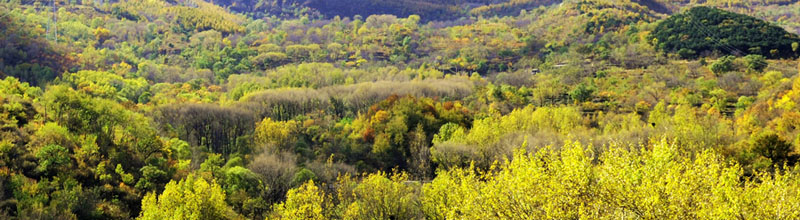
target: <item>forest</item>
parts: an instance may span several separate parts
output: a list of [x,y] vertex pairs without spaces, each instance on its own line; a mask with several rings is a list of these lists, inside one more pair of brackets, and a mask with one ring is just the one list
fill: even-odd
[[439,0],[332,0],[0,0],[0,219],[800,219],[800,2],[788,0]]

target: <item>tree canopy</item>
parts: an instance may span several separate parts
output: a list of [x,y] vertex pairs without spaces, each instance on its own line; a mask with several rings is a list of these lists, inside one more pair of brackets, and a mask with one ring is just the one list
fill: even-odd
[[659,23],[651,34],[653,41],[657,48],[665,51],[683,53],[685,58],[693,58],[700,54],[716,51],[724,54],[741,55],[753,54],[766,56],[772,58],[796,58],[798,54],[797,47],[792,45],[800,43],[800,37],[796,34],[788,32],[782,28],[750,16],[734,13],[711,7],[694,7],[682,13],[673,15]]
[[0,219],[709,219],[798,219],[800,167],[800,79],[797,52],[800,48],[800,3],[790,0],[743,1],[607,0],[352,0],[188,0],[40,1],[0,0]]

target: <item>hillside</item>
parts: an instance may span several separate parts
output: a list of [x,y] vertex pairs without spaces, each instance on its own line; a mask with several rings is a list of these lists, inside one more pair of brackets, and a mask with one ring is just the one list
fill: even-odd
[[403,0],[393,1],[371,0],[221,0],[213,2],[237,12],[251,14],[256,16],[273,15],[292,15],[299,10],[310,10],[330,18],[335,16],[350,17],[357,15],[364,17],[377,14],[390,14],[401,17],[406,17],[413,14],[419,15],[427,21],[434,20],[452,20],[471,14],[503,15],[516,14],[522,9],[529,9],[561,2],[557,0]]
[[401,1],[185,0],[121,0],[99,1],[0,1],[0,219],[711,219],[800,219],[800,86],[797,56],[800,4],[794,1],[550,0],[405,0]]
[[675,15],[659,23],[652,35],[659,49],[680,53],[684,57],[693,57],[700,53],[709,53],[715,51],[731,54],[741,55],[754,54],[775,58],[796,58],[798,54],[798,47],[800,43],[800,38],[796,34],[792,34],[779,27],[767,23],[762,20],[717,9],[705,7],[696,7],[684,13]]

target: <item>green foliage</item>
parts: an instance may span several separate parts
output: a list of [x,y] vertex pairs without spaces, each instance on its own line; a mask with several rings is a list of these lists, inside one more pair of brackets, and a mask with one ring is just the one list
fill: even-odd
[[719,75],[734,70],[733,62],[734,62],[735,57],[731,56],[724,56],[716,61],[716,62],[712,63],[709,69],[715,74]]
[[226,191],[232,193],[241,190],[252,192],[259,190],[261,183],[256,174],[249,170],[243,167],[239,166],[228,168],[225,172],[226,177],[225,182],[227,186]]
[[[710,219],[797,219],[797,169],[800,123],[800,79],[796,79],[798,42],[798,5],[788,0],[752,1],[506,0],[294,1],[253,0],[189,1],[60,1],[54,13],[40,1],[0,1],[0,132],[0,219],[222,219]],[[664,13],[675,16],[655,23]]]
[[84,91],[93,96],[116,100],[120,102],[138,102],[140,98],[150,86],[144,78],[126,79],[121,76],[106,72],[88,71],[79,71],[78,73],[70,74],[63,77],[63,80],[69,83],[74,89]]
[[[649,149],[631,150],[618,146],[610,146],[597,156],[589,147],[576,143],[568,143],[559,150],[548,148],[535,153],[515,152],[512,159],[499,163],[488,172],[476,172],[473,167],[442,170],[432,182],[423,184],[420,191],[415,190],[419,183],[409,183],[403,174],[396,174],[388,178],[381,173],[369,175],[359,182],[353,182],[346,178],[342,179],[336,193],[339,201],[331,217],[325,209],[330,207],[324,194],[310,182],[289,193],[287,201],[276,208],[276,215],[286,219],[299,216],[316,219],[336,218],[337,213],[341,213],[341,218],[373,219],[416,218],[445,219],[458,218],[522,218],[692,218],[733,217],[737,216],[779,218],[797,216],[796,212],[778,207],[798,205],[793,202],[779,199],[796,199],[795,189],[785,187],[798,185],[791,173],[757,175],[751,180],[741,180],[743,173],[738,165],[727,162],[718,154],[708,151],[687,156],[679,146],[662,141],[649,144]],[[707,193],[698,193],[694,190],[702,190]]]
[[693,58],[697,56],[697,52],[691,49],[686,48],[682,48],[677,51],[677,52],[680,57],[684,59],[689,59]]
[[199,171],[203,172],[207,172],[211,174],[215,177],[220,176],[218,177],[223,177],[223,172],[222,167],[225,161],[221,154],[208,154],[208,156],[200,165],[200,167]]
[[512,144],[513,146],[506,145],[504,142],[520,133],[530,133],[567,134],[581,130],[581,114],[576,107],[539,107],[529,106],[522,109],[516,109],[509,114],[503,116],[487,117],[483,119],[474,121],[471,129],[464,136],[460,131],[456,131],[454,137],[445,142],[435,143],[431,150],[432,160],[446,167],[469,165],[470,161],[475,161],[479,167],[489,167],[495,160],[499,160],[518,147],[521,142]]
[[439,133],[434,135],[432,142],[435,144],[437,144],[452,140],[460,140],[464,138],[465,132],[464,128],[457,124],[453,123],[448,123],[440,127]]
[[185,159],[189,159],[192,155],[190,144],[185,141],[181,140],[177,138],[172,138],[165,144],[169,148],[173,158],[185,160]]
[[738,14],[715,8],[707,7],[695,7],[685,12],[674,15],[665,20],[660,22],[651,35],[654,45],[661,50],[669,52],[679,52],[683,58],[684,54],[689,56],[689,50],[694,51],[698,54],[705,52],[717,51],[727,54],[756,54],[774,58],[788,58],[797,57],[797,53],[793,51],[792,44],[800,40],[797,35],[789,33],[781,28],[759,19],[745,15]]
[[749,55],[744,57],[748,69],[754,71],[758,72],[762,72],[768,65],[768,64],[765,57],[760,55]]
[[754,138],[752,145],[752,151],[756,154],[760,156],[764,157],[774,164],[775,166],[779,167],[783,165],[788,162],[792,162],[794,161],[789,161],[790,157],[790,153],[794,152],[793,146],[780,138],[777,134],[763,134]]
[[593,93],[595,89],[590,86],[585,84],[586,83],[581,83],[575,88],[571,91],[569,93],[570,96],[574,101],[579,102],[583,102],[588,101],[591,97],[592,99],[592,93]]
[[293,185],[301,185],[307,182],[313,182],[314,179],[317,179],[316,174],[312,171],[308,169],[304,168],[301,168],[297,173],[296,172],[292,181]]
[[587,33],[600,33],[617,28],[626,24],[635,23],[639,21],[646,21],[652,19],[650,14],[651,12],[645,7],[633,1],[617,1],[595,0],[583,0],[581,1],[577,1],[575,8],[582,13],[591,13],[592,15],[590,21],[585,24],[584,31]]
[[56,174],[56,173],[69,170],[69,166],[71,163],[69,155],[69,151],[65,148],[61,146],[57,145],[47,145],[42,148],[36,153],[36,157],[38,160],[38,164],[39,164],[37,168],[40,172],[47,173],[51,175]]
[[[392,96],[387,99],[373,106],[367,114],[360,117],[353,123],[353,129],[350,137],[364,142],[371,145],[369,152],[370,159],[379,167],[387,170],[398,166],[402,168],[410,167],[409,161],[403,159],[428,151],[427,146],[422,149],[412,149],[411,145],[416,138],[413,132],[417,128],[425,137],[421,140],[428,141],[427,137],[438,131],[443,124],[448,123],[465,124],[469,117],[465,112],[457,108],[446,109],[443,105],[437,105],[430,99],[425,98],[403,97]],[[418,161],[416,162],[428,163],[428,161]],[[443,117],[450,114],[452,117]]]
[[121,178],[123,183],[130,185],[134,184],[133,183],[134,178],[132,174],[126,173],[125,172],[121,165],[122,164],[117,164],[115,171],[116,175],[117,173]]
[[472,167],[469,169],[457,169],[443,170],[438,173],[436,178],[431,181],[431,183],[423,185],[422,190],[422,195],[420,199],[421,204],[421,208],[426,217],[432,219],[449,219],[463,217],[469,210],[470,204],[466,198],[470,196],[478,196],[471,193],[477,192],[482,185]]
[[517,15],[520,11],[520,9],[524,10],[541,6],[546,6],[546,5],[555,3],[558,1],[544,0],[516,0],[514,1],[508,1],[500,3],[495,3],[481,6],[474,8],[469,11],[469,14],[478,15],[488,16],[493,15]]
[[160,185],[168,180],[169,174],[160,167],[151,165],[141,167],[140,171],[142,176],[135,185],[136,188],[144,191],[149,190],[153,190],[159,187]]
[[[40,17],[31,14],[25,13],[16,6],[7,6],[0,8],[0,27],[3,27],[0,31],[0,46],[0,61],[3,63],[0,66],[0,75],[5,76],[12,76],[24,82],[30,83],[34,85],[44,85],[51,80],[55,79],[60,73],[72,65],[69,58],[65,54],[66,51],[62,48],[47,39],[53,36],[44,34],[38,26]],[[5,6],[8,3],[1,3]]]

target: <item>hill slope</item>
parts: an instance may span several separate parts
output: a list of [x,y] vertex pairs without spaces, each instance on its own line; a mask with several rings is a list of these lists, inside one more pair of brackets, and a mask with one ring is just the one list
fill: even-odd
[[337,16],[350,17],[357,15],[364,17],[375,14],[390,14],[402,17],[406,17],[413,14],[419,15],[426,20],[452,20],[473,13],[488,14],[515,15],[522,9],[528,9],[540,6],[561,2],[560,0],[398,0],[394,1],[376,0],[218,0],[213,2],[232,9],[233,11],[251,14],[258,17],[270,14],[289,14],[301,11],[306,8],[329,17]]
[[757,54],[775,58],[790,58],[797,57],[799,38],[796,34],[791,34],[783,29],[756,18],[709,7],[696,7],[684,13],[674,15],[659,23],[652,35],[656,40],[658,48],[664,50],[672,52],[681,51],[684,56],[694,56],[694,54],[718,51],[729,54],[743,55],[748,54]]
[[[707,218],[798,219],[800,198],[800,173],[783,169],[800,163],[800,83],[797,61],[782,55],[795,37],[770,24],[795,27],[798,3],[775,9],[779,4],[724,4],[721,10],[689,6],[719,4],[723,1],[591,0],[543,1],[456,1],[411,0],[399,1],[231,0],[225,1],[177,0],[60,1],[56,11],[38,1],[0,1],[0,147],[0,219],[493,219],[507,216],[531,219],[703,219]],[[724,40],[777,55],[775,60],[756,55],[740,57],[694,51],[704,59],[690,61],[674,54],[697,44],[712,51],[728,48],[713,43]],[[709,28],[719,35],[698,35]],[[704,28],[692,26],[696,19]]]

